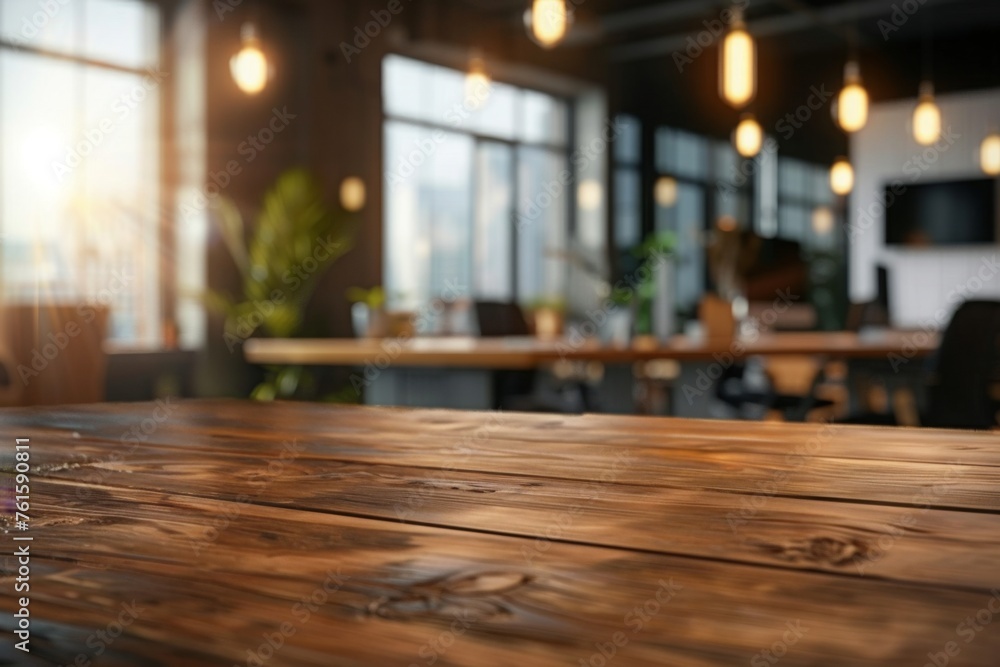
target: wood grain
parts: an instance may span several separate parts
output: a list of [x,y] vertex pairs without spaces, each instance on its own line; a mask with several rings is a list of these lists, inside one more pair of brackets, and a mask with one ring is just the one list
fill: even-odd
[[[241,665],[277,631],[282,645],[267,665],[578,665],[612,646],[617,632],[626,645],[614,648],[616,665],[748,665],[796,626],[803,632],[781,660],[788,665],[921,665],[952,640],[962,649],[949,665],[993,665],[1000,650],[998,624],[987,624],[966,644],[959,625],[988,605],[1000,581],[1000,444],[993,434],[851,428],[834,431],[818,452],[783,463],[818,427],[621,417],[576,417],[209,401],[0,411],[0,439],[32,437],[33,629],[31,662],[3,648],[0,664],[70,664],[77,656],[96,657],[86,642],[134,600],[141,613],[100,656],[100,665]],[[11,630],[13,562],[6,558],[0,627]],[[333,581],[333,589],[305,620],[295,606]],[[793,473],[772,490],[754,486],[788,469]],[[674,598],[655,600],[662,582],[673,583]]]

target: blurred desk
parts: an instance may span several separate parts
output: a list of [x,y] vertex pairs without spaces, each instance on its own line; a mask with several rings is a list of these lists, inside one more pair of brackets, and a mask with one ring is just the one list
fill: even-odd
[[180,401],[144,440],[123,448],[122,431],[159,413],[156,403],[0,411],[0,438],[13,449],[14,438],[31,438],[31,535],[30,550],[30,593],[15,593],[11,573],[0,597],[3,630],[13,638],[19,596],[30,596],[31,653],[14,650],[15,638],[0,645],[0,664],[28,667],[86,663],[97,632],[111,634],[98,664],[107,667],[144,667],[432,665],[546,667],[577,665],[704,667],[774,663],[764,657],[787,653],[780,666],[920,666],[945,663],[960,645],[960,665],[995,666],[1000,650],[996,561],[1000,556],[1000,450],[992,433],[595,416],[568,416],[340,407],[289,402]]
[[245,343],[245,356],[251,363],[360,366],[387,362],[396,366],[500,369],[534,368],[558,361],[595,361],[608,364],[623,364],[662,359],[682,361],[715,361],[729,353],[736,358],[757,355],[819,355],[834,358],[887,358],[893,354],[925,357],[937,347],[938,337],[920,332],[887,331],[861,335],[850,332],[799,332],[761,334],[753,340],[722,341],[675,336],[665,345],[640,340],[627,347],[604,346],[597,340],[545,340],[515,337],[499,338],[413,338],[408,340],[388,339],[251,339]]
[[[792,356],[813,355],[829,359],[856,360],[888,366],[893,354],[906,361],[925,356],[937,348],[938,337],[921,332],[884,331],[861,334],[850,332],[787,332],[762,334],[750,340],[712,340],[675,336],[666,344],[641,339],[626,347],[607,346],[596,340],[573,339],[547,340],[513,337],[502,338],[320,339],[251,339],[243,346],[247,360],[253,363],[348,366],[358,369],[351,381],[364,388],[367,404],[487,409],[492,405],[491,370],[543,368],[561,362],[596,362],[605,365],[605,379],[600,396],[606,411],[626,413],[635,411],[632,394],[633,364],[666,359],[684,363],[685,378],[692,378],[709,365],[727,365],[748,356]],[[692,410],[685,416],[707,416]]]

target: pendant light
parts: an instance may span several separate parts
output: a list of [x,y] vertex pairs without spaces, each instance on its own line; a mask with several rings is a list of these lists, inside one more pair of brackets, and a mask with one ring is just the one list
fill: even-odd
[[923,44],[923,80],[920,85],[918,102],[913,113],[913,134],[917,142],[922,145],[931,145],[939,140],[941,133],[941,113],[934,97],[934,88],[931,79],[932,75],[931,50],[929,35],[925,24]]
[[1000,134],[993,133],[984,138],[981,144],[979,155],[980,161],[980,165],[984,173],[991,176],[1000,176]]
[[492,80],[486,69],[485,62],[479,54],[474,52],[470,58],[469,65],[465,80],[466,104],[473,109],[479,108],[489,96]]
[[552,48],[564,39],[572,20],[572,13],[568,10],[565,0],[533,0],[531,7],[525,11],[524,20],[530,38],[544,48]]
[[844,86],[837,97],[836,114],[836,119],[840,127],[847,132],[855,132],[863,128],[867,122],[869,102],[868,94],[861,82],[859,66],[857,60],[851,60],[845,65]]
[[231,74],[238,87],[247,94],[254,95],[262,91],[266,85],[268,77],[268,65],[266,57],[260,47],[260,43],[255,26],[251,21],[241,25],[241,50],[231,58],[230,63]]
[[853,168],[849,161],[844,157],[840,157],[833,164],[830,171],[830,186],[832,191],[839,196],[845,196],[852,191],[854,184],[854,173]]
[[721,98],[735,108],[741,108],[754,98],[756,90],[756,46],[743,21],[742,9],[734,6],[732,26],[724,38],[721,46],[719,82]]
[[745,158],[751,158],[757,155],[762,147],[763,139],[763,131],[760,125],[752,114],[746,113],[742,117],[734,133],[733,138],[735,147],[738,153]]
[[654,199],[658,207],[669,208],[676,204],[678,197],[678,184],[675,178],[668,176],[662,176],[657,179],[654,188]]
[[935,101],[933,85],[930,81],[923,81],[920,86],[920,92],[918,102],[913,114],[913,130],[916,141],[922,145],[930,145],[939,140],[941,133],[941,112]]

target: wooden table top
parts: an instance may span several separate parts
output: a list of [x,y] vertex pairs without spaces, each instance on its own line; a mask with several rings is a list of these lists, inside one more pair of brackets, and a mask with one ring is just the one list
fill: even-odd
[[441,337],[414,338],[404,341],[388,339],[249,339],[244,345],[245,357],[253,363],[361,366],[386,362],[402,366],[433,366],[483,368],[531,368],[561,360],[613,363],[628,363],[658,359],[673,359],[683,361],[711,361],[728,354],[738,357],[753,355],[822,355],[837,358],[888,358],[894,354],[907,358],[926,356],[937,348],[938,336],[922,332],[886,331],[863,335],[850,332],[789,332],[761,334],[753,341],[723,341],[675,336],[667,344],[639,341],[627,347],[604,345],[595,340],[563,340],[551,341],[520,337],[497,338]]
[[[0,410],[0,439],[8,461],[16,438],[30,438],[30,529],[5,535],[5,554],[13,553],[12,537],[30,535],[30,654],[0,647],[0,664],[63,665],[159,666],[246,665],[318,666],[341,665],[603,665],[674,665],[682,667],[773,664],[779,654],[784,665],[923,665],[939,653],[956,665],[997,665],[1000,642],[1000,437],[985,433],[605,416],[562,416],[223,401]],[[14,593],[15,558],[4,561],[1,626],[9,633],[20,593]]]

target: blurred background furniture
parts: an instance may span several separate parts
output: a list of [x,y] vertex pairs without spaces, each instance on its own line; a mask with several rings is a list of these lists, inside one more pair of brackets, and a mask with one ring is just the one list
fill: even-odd
[[0,376],[0,386],[6,381],[6,390],[0,389],[0,396],[10,405],[51,405],[100,402],[105,400],[107,361],[103,346],[107,331],[108,309],[80,304],[56,304],[37,307],[24,305],[0,307],[0,341],[6,350],[5,377]]
[[933,427],[986,429],[1000,427],[1000,301],[983,301],[964,302],[953,315],[934,359],[934,368],[928,380],[928,407],[921,421],[924,425]]
[[[493,408],[507,410],[575,413],[595,410],[596,403],[589,385],[570,374],[552,386],[546,387],[539,382],[539,369],[508,369],[492,371],[492,384]],[[480,336],[493,338],[506,337],[527,337],[533,334],[519,304],[507,302],[476,301],[474,305]]]
[[[842,419],[841,423],[894,426],[899,425],[919,425],[943,428],[990,429],[1000,427],[1000,301],[973,300],[962,303],[954,313],[942,337],[938,349],[925,361],[906,358],[898,351],[893,368],[897,374],[906,371],[918,378],[921,385],[911,389],[912,381],[896,391],[889,386],[882,399],[882,410],[863,410]],[[924,332],[914,332],[910,337],[915,338]]]

